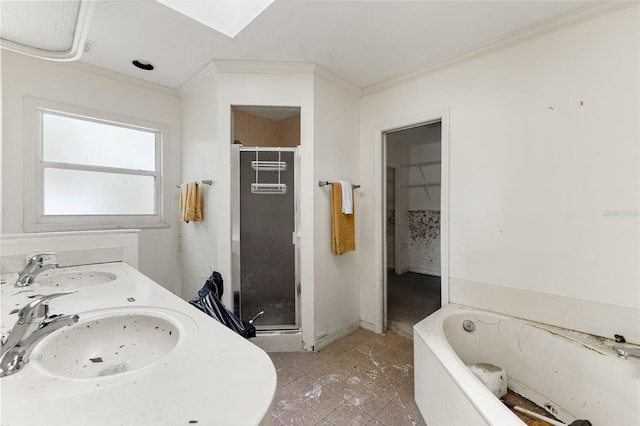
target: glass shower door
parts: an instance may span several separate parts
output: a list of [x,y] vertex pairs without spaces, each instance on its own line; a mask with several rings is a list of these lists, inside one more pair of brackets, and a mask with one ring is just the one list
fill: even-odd
[[240,148],[239,157],[239,243],[240,281],[239,304],[240,315],[243,320],[248,320],[261,311],[265,313],[253,324],[259,329],[289,329],[298,327],[297,278],[296,219],[296,149],[254,148]]

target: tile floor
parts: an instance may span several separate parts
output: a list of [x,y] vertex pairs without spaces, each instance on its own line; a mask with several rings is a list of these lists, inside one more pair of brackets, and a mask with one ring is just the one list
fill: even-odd
[[272,409],[273,425],[308,425],[335,426],[350,425],[391,425],[396,426],[425,424],[414,401],[413,374],[413,345],[410,339],[394,333],[380,335],[360,329],[316,352],[289,352],[269,353],[277,370],[278,385]]
[[390,332],[380,335],[361,329],[331,344],[317,352],[303,352],[269,353],[277,370],[278,386],[272,410],[273,425],[311,425],[330,426],[355,425],[426,426],[414,401],[412,328],[414,324],[440,308],[440,278],[421,274],[407,273],[397,276],[390,272],[388,279],[388,320]]

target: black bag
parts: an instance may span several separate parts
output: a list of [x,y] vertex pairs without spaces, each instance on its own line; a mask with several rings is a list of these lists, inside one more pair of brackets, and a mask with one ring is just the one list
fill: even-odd
[[256,337],[256,329],[250,322],[242,321],[224,306],[221,300],[223,292],[223,280],[220,273],[214,271],[206,281],[204,286],[199,290],[197,294],[189,303],[215,319],[235,332],[246,338]]

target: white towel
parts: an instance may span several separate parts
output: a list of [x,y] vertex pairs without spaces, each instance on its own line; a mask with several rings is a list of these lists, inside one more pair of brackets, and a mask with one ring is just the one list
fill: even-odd
[[353,214],[353,209],[352,188],[352,184],[347,181],[339,181],[342,189],[342,213],[347,214]]

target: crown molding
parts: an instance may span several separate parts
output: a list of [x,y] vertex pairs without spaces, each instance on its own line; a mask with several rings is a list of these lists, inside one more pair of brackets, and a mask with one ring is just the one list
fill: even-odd
[[177,90],[181,95],[188,87],[192,83],[208,76],[224,73],[255,74],[304,74],[313,75],[316,68],[316,64],[305,63],[260,61],[238,60],[213,60],[179,86]]
[[264,74],[307,74],[322,78],[339,85],[357,96],[361,95],[362,89],[348,80],[325,68],[317,64],[289,62],[253,61],[215,60],[208,64],[191,78],[181,85],[177,92],[181,93],[192,82],[209,75],[220,73],[241,73]]
[[333,72],[319,65],[315,65],[315,75],[318,77],[323,78],[329,81],[337,84],[342,87],[346,89],[355,95],[360,96],[362,95],[362,88],[354,84],[348,80]]
[[132,85],[174,96],[178,96],[178,91],[173,88],[148,81],[110,70],[85,63],[76,61],[76,62],[55,63],[80,71],[89,73],[113,80]]
[[207,64],[201,69],[196,73],[183,82],[177,89],[178,93],[181,97],[192,83],[197,81],[210,75],[215,75],[217,71],[213,61]]
[[213,60],[213,64],[217,72],[222,73],[243,73],[266,74],[312,74],[316,68],[315,64],[308,63],[286,62],[262,61],[236,60]]
[[469,49],[464,50],[458,53],[386,79],[363,88],[362,97],[392,88],[422,77],[465,62],[475,59],[552,32],[592,19],[638,5],[638,0],[631,1],[597,1],[580,8],[551,18],[541,22],[516,31]]

